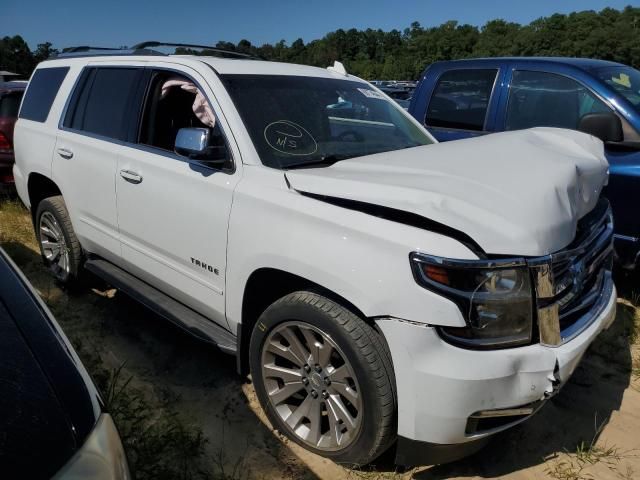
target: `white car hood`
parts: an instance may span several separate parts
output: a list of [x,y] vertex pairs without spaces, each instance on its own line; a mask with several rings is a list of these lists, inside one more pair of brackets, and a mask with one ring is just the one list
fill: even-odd
[[455,229],[471,237],[486,253],[531,256],[545,255],[566,247],[574,238],[578,220],[593,209],[608,178],[608,167],[602,142],[594,137],[575,131],[551,128],[536,128],[529,130],[499,133],[475,138],[396,151],[345,160],[328,167],[290,170],[285,173],[292,189],[305,193],[358,201],[413,213]]

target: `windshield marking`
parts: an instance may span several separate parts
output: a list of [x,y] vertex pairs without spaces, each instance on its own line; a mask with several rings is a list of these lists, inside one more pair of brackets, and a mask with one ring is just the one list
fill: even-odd
[[305,128],[298,124],[287,120],[278,120],[267,125],[264,130],[263,134],[266,142],[272,149],[284,154],[294,156],[306,156],[314,154],[318,149],[317,143],[313,136]]

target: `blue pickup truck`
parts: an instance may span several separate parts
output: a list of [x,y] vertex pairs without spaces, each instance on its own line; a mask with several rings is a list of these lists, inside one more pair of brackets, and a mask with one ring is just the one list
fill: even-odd
[[459,60],[432,63],[424,72],[410,103],[409,112],[427,127],[439,141],[456,140],[496,132],[542,126],[576,129],[595,135],[603,140],[610,165],[610,181],[605,193],[613,207],[616,235],[616,250],[620,264],[628,268],[636,267],[640,260],[640,131],[640,71],[619,63],[599,60],[572,58],[515,57]]

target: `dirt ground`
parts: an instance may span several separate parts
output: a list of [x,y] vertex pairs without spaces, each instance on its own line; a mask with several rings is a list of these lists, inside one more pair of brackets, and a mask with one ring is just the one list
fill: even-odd
[[640,478],[640,314],[635,307],[639,300],[634,294],[634,284],[640,292],[639,278],[619,275],[617,281],[621,295],[615,324],[596,341],[563,391],[529,421],[498,436],[481,452],[465,460],[447,465],[420,468],[405,472],[396,472],[389,458],[382,458],[377,466],[357,471],[349,470],[309,453],[284,439],[271,429],[260,408],[250,382],[236,375],[234,358],[190,337],[125,296],[96,280],[78,292],[68,293],[57,287],[42,266],[27,211],[16,201],[1,201],[0,206],[0,244],[22,269],[53,311],[64,330],[81,351],[96,355],[105,368],[123,367],[135,387],[143,391],[151,405],[170,403],[185,421],[200,427],[207,440],[201,461],[211,478],[240,479],[244,478],[285,479],[394,479],[501,478],[518,480],[552,478],[560,480]]

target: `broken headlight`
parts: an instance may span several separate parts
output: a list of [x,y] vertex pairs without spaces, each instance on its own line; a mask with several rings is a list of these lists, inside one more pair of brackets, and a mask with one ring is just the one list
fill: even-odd
[[467,327],[439,327],[443,337],[453,343],[472,348],[505,348],[529,344],[532,339],[533,313],[533,292],[529,269],[523,259],[497,260],[456,260],[414,253],[410,257],[414,275],[419,284],[453,301],[460,309],[467,324]]

